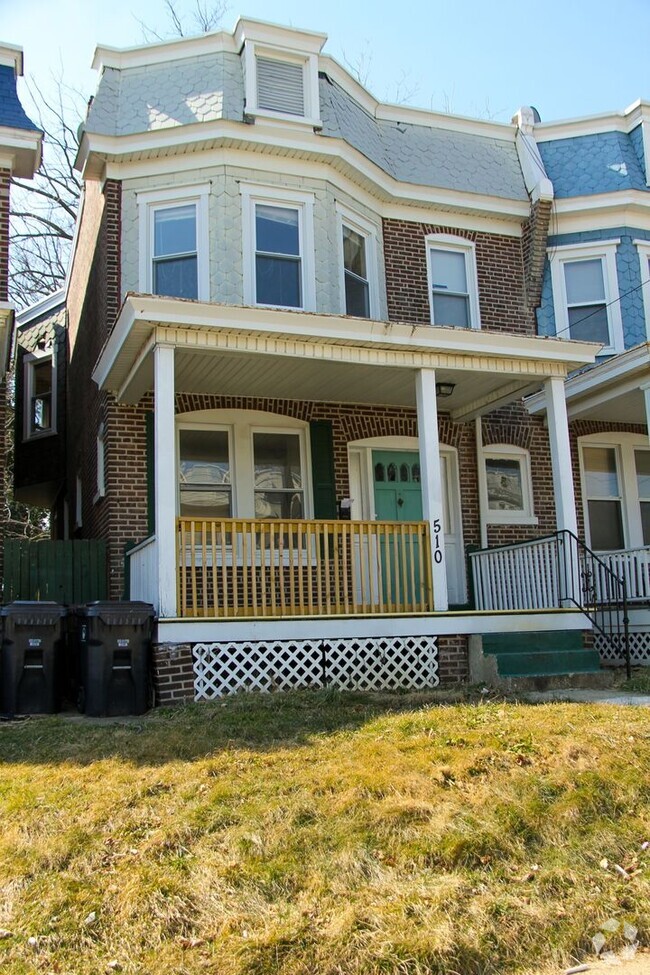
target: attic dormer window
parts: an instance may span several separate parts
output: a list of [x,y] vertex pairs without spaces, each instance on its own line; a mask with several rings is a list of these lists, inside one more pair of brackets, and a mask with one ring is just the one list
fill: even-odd
[[257,90],[257,107],[261,109],[301,117],[305,116],[304,69],[304,62],[289,60],[283,60],[257,55],[256,60]]

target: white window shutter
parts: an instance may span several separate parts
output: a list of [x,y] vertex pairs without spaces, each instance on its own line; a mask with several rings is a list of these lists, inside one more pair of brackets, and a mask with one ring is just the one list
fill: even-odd
[[305,116],[304,93],[304,73],[302,64],[284,61],[258,56],[256,60],[257,76],[257,107],[261,109],[299,116]]

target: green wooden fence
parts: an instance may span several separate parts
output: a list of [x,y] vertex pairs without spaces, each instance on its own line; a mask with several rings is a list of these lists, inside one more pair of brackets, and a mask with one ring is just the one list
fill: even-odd
[[4,571],[2,600],[4,604],[17,600],[52,600],[62,604],[78,604],[107,598],[107,560],[106,543],[102,540],[36,541],[19,539],[5,539],[4,544]]

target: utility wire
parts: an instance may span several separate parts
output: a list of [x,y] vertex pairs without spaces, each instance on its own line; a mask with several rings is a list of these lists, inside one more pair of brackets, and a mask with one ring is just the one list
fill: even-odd
[[[604,307],[607,308],[619,302],[624,298],[650,284],[650,278],[645,281],[642,281],[641,284],[621,294],[615,299],[605,304]],[[569,331],[595,315],[599,314],[603,306],[599,304],[599,307],[579,320],[560,330],[555,333],[556,337],[560,335],[564,332]]]

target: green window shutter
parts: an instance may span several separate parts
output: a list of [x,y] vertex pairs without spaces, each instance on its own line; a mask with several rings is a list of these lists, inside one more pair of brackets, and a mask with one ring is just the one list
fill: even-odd
[[155,460],[154,437],[154,416],[153,412],[148,412],[145,417],[146,429],[146,463],[147,485],[147,524],[149,536],[155,533]]
[[314,502],[314,517],[320,519],[334,519],[338,516],[335,481],[334,464],[333,434],[331,421],[319,421],[310,422],[310,434],[312,469],[312,479]]

